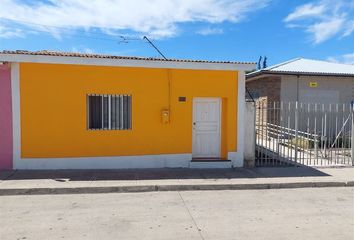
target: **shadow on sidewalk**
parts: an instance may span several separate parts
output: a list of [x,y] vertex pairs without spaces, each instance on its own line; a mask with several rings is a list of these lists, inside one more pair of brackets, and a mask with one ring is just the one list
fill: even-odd
[[303,177],[310,177],[331,176],[319,170],[308,167],[282,167],[278,168],[273,167],[269,168],[260,168],[248,169],[244,168],[228,169],[140,169],[118,170],[27,170],[5,171],[0,171],[0,181],[13,180],[24,180],[47,179],[52,179],[58,181],[96,181],[119,180],[157,180],[180,179],[233,179],[252,178]]

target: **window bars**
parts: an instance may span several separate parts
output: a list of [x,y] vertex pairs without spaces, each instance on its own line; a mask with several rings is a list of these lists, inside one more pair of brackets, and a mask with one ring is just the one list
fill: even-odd
[[88,94],[87,97],[87,125],[89,130],[128,130],[132,129],[132,95],[108,95]]

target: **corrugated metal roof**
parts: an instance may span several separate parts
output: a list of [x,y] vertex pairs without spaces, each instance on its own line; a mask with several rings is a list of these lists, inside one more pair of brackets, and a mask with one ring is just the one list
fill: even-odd
[[168,59],[166,60],[162,58],[141,57],[129,56],[119,56],[99,54],[89,54],[70,52],[62,52],[45,50],[39,51],[35,51],[17,50],[13,51],[7,50],[3,50],[5,51],[0,52],[0,54],[9,54],[30,55],[34,55],[53,56],[72,57],[95,58],[116,59],[137,60],[160,61],[180,62],[201,63],[205,63],[228,64],[249,64],[253,65],[257,63],[253,62],[248,62],[228,61],[215,61],[199,60],[177,59]]
[[257,76],[263,73],[274,74],[285,74],[316,75],[335,75],[354,76],[354,65],[336,63],[316,60],[306,59],[302,58],[298,58],[282,63],[273,66],[247,74],[247,79],[252,77]]

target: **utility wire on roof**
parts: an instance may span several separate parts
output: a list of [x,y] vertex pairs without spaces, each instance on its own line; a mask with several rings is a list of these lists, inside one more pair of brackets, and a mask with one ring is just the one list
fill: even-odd
[[[15,20],[7,18],[0,18],[1,19],[5,19],[5,20],[17,23],[24,25],[30,25],[39,26],[45,28],[60,29],[68,31],[73,31],[80,32],[84,33],[85,35],[81,35],[70,33],[64,33],[68,36],[71,36],[81,38],[87,38],[99,40],[113,41],[119,43],[128,43],[131,41],[139,41],[143,42],[145,39],[165,60],[169,60],[166,57],[156,46],[149,38],[145,36],[142,38],[135,37],[122,35],[115,35],[119,38],[107,38],[97,37],[87,36],[86,34],[98,34],[82,30],[75,28],[64,27],[37,23],[20,20]],[[255,64],[252,62],[253,63],[247,62],[243,62],[221,61],[199,61],[197,60],[193,62],[204,62],[225,63],[236,63]],[[49,29],[47,30],[36,29],[36,31],[46,33],[50,33]]]
[[[59,29],[67,31],[71,31],[75,30],[77,32],[81,32],[85,34],[86,35],[81,35],[70,33],[64,33],[68,36],[71,36],[81,38],[88,38],[92,39],[101,40],[112,41],[120,43],[118,44],[124,43],[128,43],[132,41],[145,41],[145,40],[166,60],[168,59],[165,56],[156,46],[147,36],[142,37],[144,38],[130,37],[132,36],[117,35],[117,37],[121,40],[119,40],[115,38],[107,38],[97,37],[87,36],[88,33],[93,34],[87,31],[83,31],[83,30],[65,27],[56,26],[43,24],[39,24],[37,23],[19,20],[14,20],[6,18],[2,18],[9,21],[18,22],[16,23],[21,23],[24,25],[31,25],[43,27],[45,28]],[[36,31],[46,33],[50,33],[49,29],[46,31],[47,30],[36,29]]]
[[131,41],[142,41],[142,39],[140,38],[133,38],[126,36],[121,35],[119,36],[121,39],[122,40],[118,42],[121,43],[129,43]]
[[[70,33],[66,32],[65,35],[67,36],[71,36],[81,38],[88,38],[92,39],[101,40],[112,41],[120,43],[127,43],[127,40],[131,41],[134,40],[138,40],[142,41],[142,39],[140,38],[133,38],[129,36],[121,35],[116,35],[117,38],[107,38],[103,37],[87,36],[87,34],[92,35],[98,35],[98,33],[90,32],[86,30],[82,30],[75,28],[66,27],[43,24],[19,20],[14,20],[6,18],[2,18],[6,20],[14,22],[19,23],[23,25],[31,25],[40,27],[45,28],[47,28],[47,30],[40,29],[36,29],[35,31],[45,33],[51,33],[50,29],[55,29],[69,31],[71,31],[80,32],[84,34],[80,35],[75,33]],[[121,39],[120,41],[118,40]]]
[[147,40],[150,45],[162,56],[166,61],[167,59],[163,53],[153,44],[147,36],[144,36],[143,39]]

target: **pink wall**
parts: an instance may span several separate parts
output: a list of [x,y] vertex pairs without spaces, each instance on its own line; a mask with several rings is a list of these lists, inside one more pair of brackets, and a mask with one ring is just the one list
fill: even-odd
[[12,108],[11,85],[11,72],[9,63],[4,65],[0,65],[0,169],[12,169],[13,165],[12,164],[12,150],[13,146],[12,123]]

